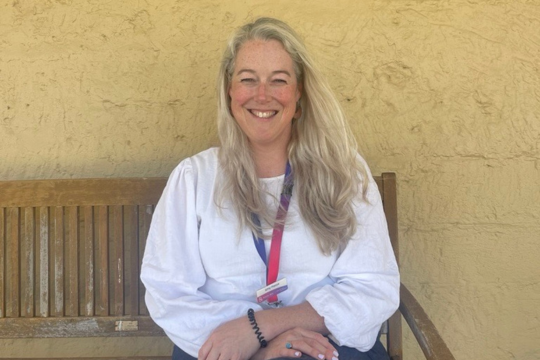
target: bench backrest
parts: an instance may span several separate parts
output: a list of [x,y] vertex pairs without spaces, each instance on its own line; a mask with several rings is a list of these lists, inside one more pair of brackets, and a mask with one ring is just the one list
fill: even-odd
[[147,316],[147,310],[144,304],[144,290],[139,278],[139,270],[152,213],[167,179],[102,179],[21,181],[0,182],[0,321],[11,326],[0,326],[0,337],[39,337],[151,335],[162,333]]

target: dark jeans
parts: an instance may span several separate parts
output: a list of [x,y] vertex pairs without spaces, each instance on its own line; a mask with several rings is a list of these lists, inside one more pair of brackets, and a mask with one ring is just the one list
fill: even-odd
[[[330,341],[339,353],[339,360],[389,360],[389,357],[384,347],[378,338],[372,349],[367,352],[361,352],[354,348],[343,346],[339,346],[331,340]],[[172,356],[172,360],[195,360],[197,359],[186,353],[175,345]],[[307,360],[319,360],[303,354],[300,358],[278,358],[273,360],[290,360],[294,359]]]

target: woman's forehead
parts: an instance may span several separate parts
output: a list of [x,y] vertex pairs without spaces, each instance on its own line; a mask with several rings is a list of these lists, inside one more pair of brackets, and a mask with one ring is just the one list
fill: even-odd
[[237,73],[244,70],[254,70],[261,69],[267,70],[288,72],[291,76],[294,72],[294,64],[292,59],[288,52],[285,49],[282,43],[276,40],[249,40],[242,45],[236,55],[234,73]]

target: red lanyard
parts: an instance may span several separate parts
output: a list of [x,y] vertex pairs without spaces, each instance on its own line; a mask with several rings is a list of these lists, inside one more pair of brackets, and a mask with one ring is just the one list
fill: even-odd
[[[281,245],[284,228],[284,224],[292,194],[293,182],[292,170],[289,162],[287,162],[284,183],[280,198],[280,205],[278,209],[272,235],[271,241],[270,254],[267,263],[264,241],[260,236],[256,236],[253,233],[253,239],[258,252],[261,258],[267,267],[267,272],[266,281],[267,285],[276,282],[279,270],[280,255]],[[260,230],[261,224],[257,214],[252,214],[252,218]],[[276,303],[278,300],[277,295],[268,298],[268,303]]]

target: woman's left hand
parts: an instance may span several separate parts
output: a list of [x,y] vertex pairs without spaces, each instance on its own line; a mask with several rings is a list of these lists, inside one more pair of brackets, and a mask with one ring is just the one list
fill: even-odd
[[301,328],[294,328],[281,334],[267,344],[268,346],[257,351],[251,360],[266,360],[285,357],[292,358],[299,357],[303,355],[307,355],[315,359],[328,360],[338,360],[339,355],[334,347],[327,338],[320,334],[312,331]]
[[252,329],[247,317],[242,317],[223,324],[216,328],[199,350],[198,356],[198,360],[246,360],[252,357],[260,347],[258,340]]

